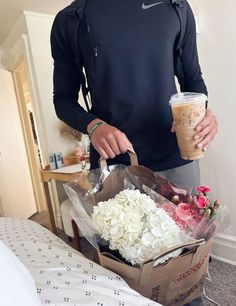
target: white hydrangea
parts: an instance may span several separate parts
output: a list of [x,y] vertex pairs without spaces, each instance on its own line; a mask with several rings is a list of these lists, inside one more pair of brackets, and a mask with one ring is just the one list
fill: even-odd
[[[124,190],[108,201],[100,202],[94,208],[92,216],[92,220],[96,228],[104,239],[108,241],[110,249],[119,251],[123,258],[130,262],[134,265],[143,263],[156,257],[160,253],[178,244],[182,243],[180,228],[176,224],[174,220],[167,214],[165,210],[161,208],[157,208],[155,202],[148,196],[142,193],[138,190]],[[157,263],[162,262],[171,257],[179,255],[180,251],[172,253]]]

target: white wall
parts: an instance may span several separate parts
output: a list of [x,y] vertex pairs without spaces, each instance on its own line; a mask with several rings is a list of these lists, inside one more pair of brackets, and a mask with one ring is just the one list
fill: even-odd
[[[14,65],[18,62],[19,58],[23,56],[26,62],[30,79],[30,88],[32,92],[32,104],[34,111],[36,124],[38,128],[39,136],[43,157],[44,165],[48,164],[48,156],[50,152],[56,152],[61,151],[64,155],[74,150],[76,142],[70,138],[61,137],[59,129],[60,123],[55,114],[52,97],[52,88],[53,62],[51,57],[50,44],[50,32],[54,16],[28,12],[23,12],[10,33],[2,45],[3,55],[2,65],[8,69],[14,69]],[[56,214],[59,224],[60,222],[60,216],[57,195],[54,187],[53,197],[55,206]]]
[[[34,80],[34,85],[37,91],[37,103],[40,116],[38,119],[43,127],[45,140],[47,149],[47,155],[52,152],[62,152],[63,155],[73,152],[77,144],[76,140],[71,137],[61,136],[60,132],[61,122],[57,117],[54,109],[53,100],[53,59],[51,58],[50,35],[52,25],[54,18],[54,16],[29,12],[24,12],[26,20],[28,35],[28,40],[30,45],[31,57],[31,64],[34,70],[35,75]],[[67,197],[61,184],[57,182],[57,196],[54,192],[55,210],[56,220],[60,225],[60,214],[58,200],[60,204]]]
[[0,118],[0,195],[1,213],[6,217],[28,218],[36,212],[36,206],[31,179],[30,173],[21,125],[11,73],[0,68],[0,105],[1,109]]
[[46,155],[52,152],[62,151],[65,155],[74,149],[76,143],[72,138],[61,137],[59,129],[60,125],[60,122],[56,116],[54,109],[52,97],[53,87],[52,83],[53,67],[53,61],[51,57],[50,42],[50,33],[54,17],[55,16],[24,11],[20,17],[4,42],[2,46],[3,54],[3,66],[9,69],[16,60],[18,49],[15,53],[16,46],[15,48],[16,42],[22,34],[25,34],[24,40],[26,40],[28,56],[27,60],[32,74],[32,81],[35,92],[35,98],[32,102],[35,109],[37,110],[36,123],[42,127],[41,138],[45,138],[45,148],[44,152]]
[[197,0],[188,0],[189,3],[193,11],[195,12],[195,1]]
[[236,263],[236,208],[235,201],[236,179],[236,125],[235,121],[236,115],[235,91],[236,81],[236,76],[235,72],[236,66],[236,21],[235,17],[236,7],[236,0],[230,0],[224,1],[220,0],[194,0],[195,13],[197,14],[200,28],[200,33],[198,36],[198,43],[199,55],[204,78],[207,84],[209,93],[209,106],[215,113],[218,119],[219,125],[219,132],[214,142],[207,152],[204,158],[201,162],[202,177],[202,181],[208,185],[212,186],[213,192],[221,201],[227,205],[230,211],[231,223],[229,228],[215,240],[213,251],[217,256],[226,258]]
[[27,34],[27,31],[25,18],[23,14],[17,19],[15,26],[11,29],[11,30],[9,34],[4,42],[1,47],[2,51],[2,55],[1,62],[2,66],[8,70],[9,66],[11,66],[11,62],[12,62],[14,58],[15,48],[16,41],[19,39],[22,34]]
[[31,48],[33,63],[36,75],[36,80],[39,94],[38,98],[38,102],[41,107],[41,119],[46,132],[45,134],[48,152],[53,152],[62,151],[63,153],[67,153],[74,149],[75,144],[70,140],[61,137],[59,129],[60,123],[55,113],[52,99],[53,85],[52,87],[53,64],[51,56],[50,41],[50,33],[54,16],[38,14],[29,12],[25,13],[28,32],[29,40]]

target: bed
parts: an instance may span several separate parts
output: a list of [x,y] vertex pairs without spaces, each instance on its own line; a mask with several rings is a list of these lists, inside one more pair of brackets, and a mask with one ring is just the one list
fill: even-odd
[[[25,220],[0,217],[0,240],[11,250],[24,266],[32,277],[35,284],[35,290],[40,301],[40,305],[63,306],[126,306],[133,305],[148,306],[161,305],[143,297],[128,286],[124,280],[116,274],[102,267],[86,258],[44,227],[30,220]],[[0,273],[0,278],[2,278],[2,284],[6,283],[3,273]],[[37,306],[36,302],[27,305]],[[5,305],[17,306],[13,304],[0,304]],[[1,296],[4,295],[0,288]]]

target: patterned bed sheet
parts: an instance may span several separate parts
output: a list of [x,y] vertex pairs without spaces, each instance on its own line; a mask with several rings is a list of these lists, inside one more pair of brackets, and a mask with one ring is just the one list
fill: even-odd
[[27,268],[30,272],[34,279],[39,297],[43,305],[60,306],[130,306],[154,306],[159,304],[144,297],[129,287],[121,277],[84,257],[83,255],[72,248],[55,235],[45,228],[38,224],[30,220],[25,220],[0,217],[0,238],[15,254]]

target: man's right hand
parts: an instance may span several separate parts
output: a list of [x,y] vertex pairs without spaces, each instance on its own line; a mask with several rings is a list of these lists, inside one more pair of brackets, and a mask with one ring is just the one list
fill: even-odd
[[[118,155],[125,153],[129,150],[133,151],[133,147],[131,143],[128,139],[126,135],[118,129],[108,124],[102,124],[95,129],[90,139],[93,146],[98,152],[103,159],[107,159],[111,158],[111,159]],[[88,132],[98,121],[102,121],[96,119],[91,122],[88,126]]]

